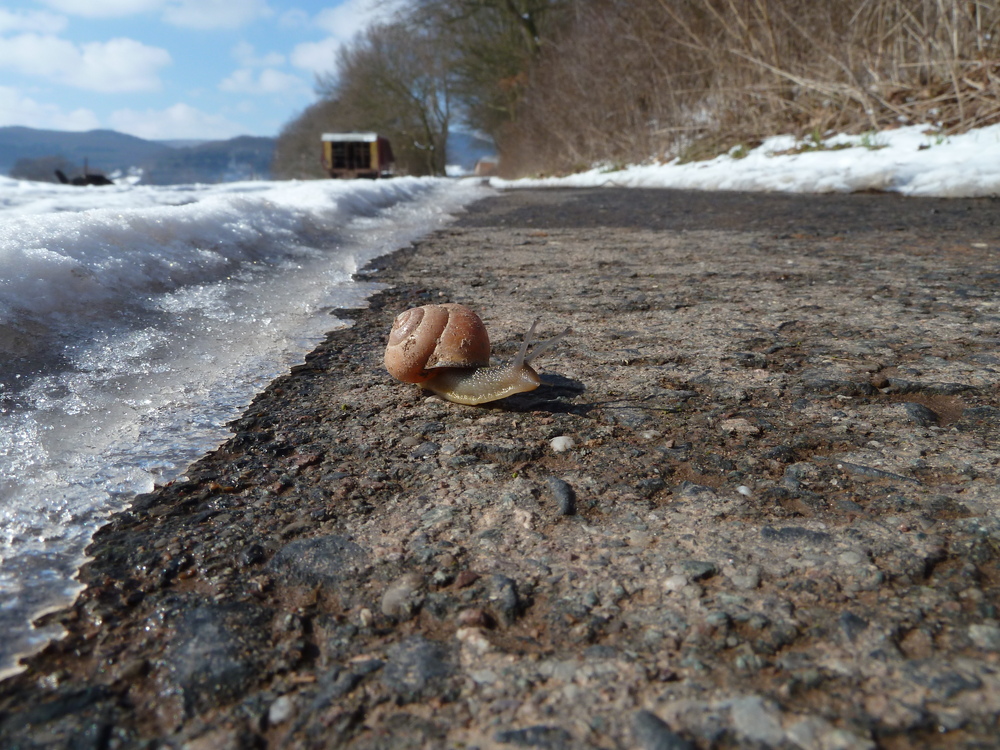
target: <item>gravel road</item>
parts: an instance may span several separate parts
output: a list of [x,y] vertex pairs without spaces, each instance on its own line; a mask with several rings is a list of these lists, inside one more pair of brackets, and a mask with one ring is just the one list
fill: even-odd
[[[287,376],[277,379],[232,426],[233,438],[171,484],[141,497],[98,534],[81,578],[88,586],[73,608],[47,616],[69,632],[0,686],[0,746],[7,748],[496,748],[821,748],[996,748],[1000,701],[1000,295],[1000,204],[991,200],[925,200],[886,195],[815,196],[596,189],[506,192],[475,204],[451,227],[377,262],[364,273],[388,286]],[[460,301],[480,311],[500,359],[509,358],[536,316],[542,336],[572,327],[569,339],[540,360],[542,388],[483,407],[456,406],[389,378],[380,363],[392,317],[409,306]]]

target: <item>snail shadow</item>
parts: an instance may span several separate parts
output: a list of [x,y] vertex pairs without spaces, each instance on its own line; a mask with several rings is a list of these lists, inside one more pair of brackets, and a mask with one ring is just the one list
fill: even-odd
[[503,399],[483,404],[475,408],[514,413],[543,412],[554,414],[571,414],[579,416],[594,416],[594,412],[601,414],[602,421],[634,427],[644,426],[653,414],[668,414],[678,411],[678,404],[674,402],[664,403],[660,394],[589,402],[582,402],[575,400],[588,390],[582,381],[551,373],[541,374],[542,386],[533,391],[513,395]]
[[570,413],[584,415],[590,410],[590,405],[570,402],[573,398],[585,392],[587,387],[581,381],[551,373],[540,374],[542,386],[533,391],[513,395],[499,401],[489,403],[482,406],[495,410],[520,413],[529,412]]
[[677,401],[664,402],[662,394],[654,394],[580,403],[576,398],[587,391],[586,386],[580,381],[554,374],[543,374],[541,387],[534,391],[515,395],[483,406],[492,409],[518,413],[535,411],[591,417],[597,416],[600,421],[635,428],[645,427],[660,416],[675,413],[681,408]]

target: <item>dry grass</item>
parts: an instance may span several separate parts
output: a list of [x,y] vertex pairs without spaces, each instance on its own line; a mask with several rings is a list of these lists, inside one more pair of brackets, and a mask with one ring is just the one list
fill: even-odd
[[931,123],[945,135],[1000,121],[1000,3],[993,0],[782,0],[603,0],[580,5],[564,34],[548,45],[532,74],[516,120],[500,139],[507,175],[570,171],[601,162],[615,164],[671,157],[687,149],[715,154],[778,132],[821,133],[832,130],[856,133],[911,123]]

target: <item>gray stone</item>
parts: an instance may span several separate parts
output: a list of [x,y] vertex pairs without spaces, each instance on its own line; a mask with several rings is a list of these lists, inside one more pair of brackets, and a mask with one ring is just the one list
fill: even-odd
[[688,560],[680,563],[676,566],[677,572],[682,574],[692,581],[701,581],[712,577],[716,575],[718,571],[717,567],[713,562],[704,561]]
[[414,636],[391,647],[380,678],[383,685],[396,693],[402,702],[410,702],[428,699],[432,697],[447,697],[452,687],[450,679],[454,672],[453,658],[450,650],[443,645],[420,636]]
[[968,629],[970,639],[978,647],[984,650],[993,651],[1000,651],[1000,628],[996,624],[984,623],[970,625]]
[[368,554],[362,547],[342,535],[330,535],[318,537],[295,540],[281,548],[269,563],[269,569],[280,577],[284,577],[293,582],[314,586],[334,586],[343,582],[356,579],[361,568],[365,566],[368,560]]
[[494,574],[489,578],[490,588],[489,597],[496,609],[502,623],[509,626],[522,612],[524,605],[518,592],[517,583],[509,577],[499,574]]
[[853,643],[863,631],[867,628],[869,623],[867,621],[851,612],[845,610],[838,619],[838,623],[844,635],[848,641]]
[[384,615],[404,619],[408,619],[413,616],[420,604],[419,592],[423,582],[422,576],[413,572],[404,575],[390,584],[386,589],[381,599],[381,610]]
[[521,729],[501,731],[495,734],[494,740],[501,744],[508,744],[521,747],[545,748],[549,750],[562,750],[572,747],[572,735],[564,729],[554,726],[545,726],[541,725]]
[[669,725],[653,713],[645,709],[637,712],[633,718],[632,728],[633,738],[642,750],[694,750],[695,745],[674,732]]
[[554,476],[550,476],[545,480],[556,502],[557,509],[560,515],[573,515],[575,512],[575,494],[572,486],[560,478]]
[[824,546],[833,539],[829,533],[811,530],[801,527],[791,526],[776,528],[769,526],[764,526],[760,533],[763,540],[776,541],[784,543],[797,543],[802,542],[819,546]]
[[239,696],[252,682],[267,641],[269,613],[252,605],[218,604],[208,602],[183,611],[174,625],[174,632],[164,652],[164,664],[170,689],[180,695],[185,713],[193,715],[221,700],[231,700]]
[[923,427],[927,427],[937,425],[939,421],[939,415],[934,411],[928,407],[922,404],[914,402],[907,402],[902,405],[909,419],[916,424]]
[[763,743],[768,746],[776,746],[784,740],[784,732],[776,712],[769,707],[760,696],[751,696],[733,701],[730,707],[731,716],[735,730],[750,740]]
[[271,704],[268,710],[268,721],[269,725],[277,725],[287,721],[295,715],[295,705],[291,697],[286,695],[278,698]]

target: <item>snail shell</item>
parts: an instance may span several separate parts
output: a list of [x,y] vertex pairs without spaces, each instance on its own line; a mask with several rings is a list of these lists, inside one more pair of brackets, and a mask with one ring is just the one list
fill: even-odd
[[[450,303],[426,306],[405,311],[397,317],[391,330],[384,360],[388,372],[399,381],[417,384],[451,402],[468,405],[478,405],[536,389],[542,381],[531,365],[532,361],[553,348],[571,332],[568,328],[556,336],[544,341],[535,341],[534,332],[539,320],[535,321],[528,330],[515,357],[508,363],[489,367],[490,351],[489,339],[484,324],[473,311],[465,306]],[[529,354],[528,349],[534,342],[535,348]]]
[[463,305],[452,303],[426,305],[404,311],[397,316],[391,329],[384,359],[386,369],[395,379],[409,383],[423,383],[435,375],[434,370],[442,368],[476,368],[488,366],[491,352],[488,333],[482,321],[474,311]]

